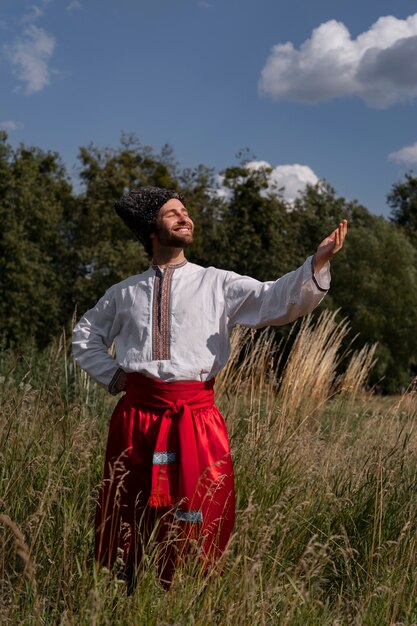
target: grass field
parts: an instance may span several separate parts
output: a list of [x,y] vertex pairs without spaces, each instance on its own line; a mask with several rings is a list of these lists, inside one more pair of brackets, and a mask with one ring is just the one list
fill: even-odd
[[[417,437],[417,397],[413,388],[396,398],[383,398],[361,391],[373,362],[372,348],[359,354],[342,354],[341,344],[348,331],[346,324],[337,324],[333,315],[325,314],[315,329],[310,321],[304,322],[279,385],[276,381],[273,335],[239,331],[234,337],[234,356],[216,383],[218,404],[227,417],[236,472],[237,510],[235,533],[225,560],[224,574],[201,577],[192,562],[179,572],[169,593],[162,590],[156,580],[151,553],[147,557],[148,566],[133,597],[126,596],[124,583],[106,570],[95,572],[92,553],[94,503],[101,475],[108,420],[115,401],[73,365],[64,337],[41,355],[28,349],[25,355],[2,352],[0,366],[1,415],[0,420],[0,622],[2,626],[31,625],[232,625],[417,625]],[[345,376],[336,376],[341,358],[347,365]]]

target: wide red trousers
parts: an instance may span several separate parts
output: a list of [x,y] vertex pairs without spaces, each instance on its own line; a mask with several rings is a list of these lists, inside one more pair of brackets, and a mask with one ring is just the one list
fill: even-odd
[[98,497],[95,520],[95,555],[97,562],[111,568],[119,554],[128,568],[140,567],[144,553],[153,554],[156,547],[160,579],[170,580],[176,567],[190,552],[191,546],[205,569],[216,564],[227,546],[234,525],[235,505],[233,469],[225,420],[214,403],[213,381],[166,383],[148,378],[139,374],[129,374],[127,391],[116,406],[110,422],[103,479]]

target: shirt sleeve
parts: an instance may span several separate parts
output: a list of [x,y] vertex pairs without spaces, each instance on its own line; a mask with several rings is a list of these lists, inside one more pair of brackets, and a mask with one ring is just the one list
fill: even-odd
[[119,330],[116,312],[116,304],[113,287],[106,292],[106,293],[98,302],[95,307],[86,312],[74,328],[72,343],[74,357],[77,363],[94,379],[100,384],[108,389],[119,368],[117,361],[110,355],[108,350]]
[[232,327],[237,324],[254,328],[258,328],[269,325],[283,325],[311,312],[322,301],[330,286],[330,264],[328,263],[316,274],[314,274],[313,257],[308,257],[304,264],[296,270],[284,275],[275,281],[260,282],[252,278],[229,272],[226,279],[226,303],[229,327]]

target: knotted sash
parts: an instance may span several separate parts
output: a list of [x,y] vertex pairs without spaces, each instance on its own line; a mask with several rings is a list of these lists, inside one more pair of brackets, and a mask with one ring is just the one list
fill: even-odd
[[198,452],[197,436],[192,411],[198,409],[214,406],[214,379],[207,381],[178,382],[168,383],[152,379],[136,373],[129,373],[126,399],[141,409],[155,412],[164,411],[159,422],[159,430],[156,436],[155,448],[153,454],[152,482],[149,505],[153,507],[171,506],[181,502],[180,510],[185,512],[187,522],[187,512],[199,513],[204,495],[200,493],[199,484],[201,474],[204,469],[200,467]]

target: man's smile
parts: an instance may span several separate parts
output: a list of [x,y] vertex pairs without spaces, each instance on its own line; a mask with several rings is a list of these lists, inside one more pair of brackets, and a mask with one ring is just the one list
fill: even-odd
[[189,226],[182,226],[172,229],[175,230],[177,232],[191,232],[191,227]]

